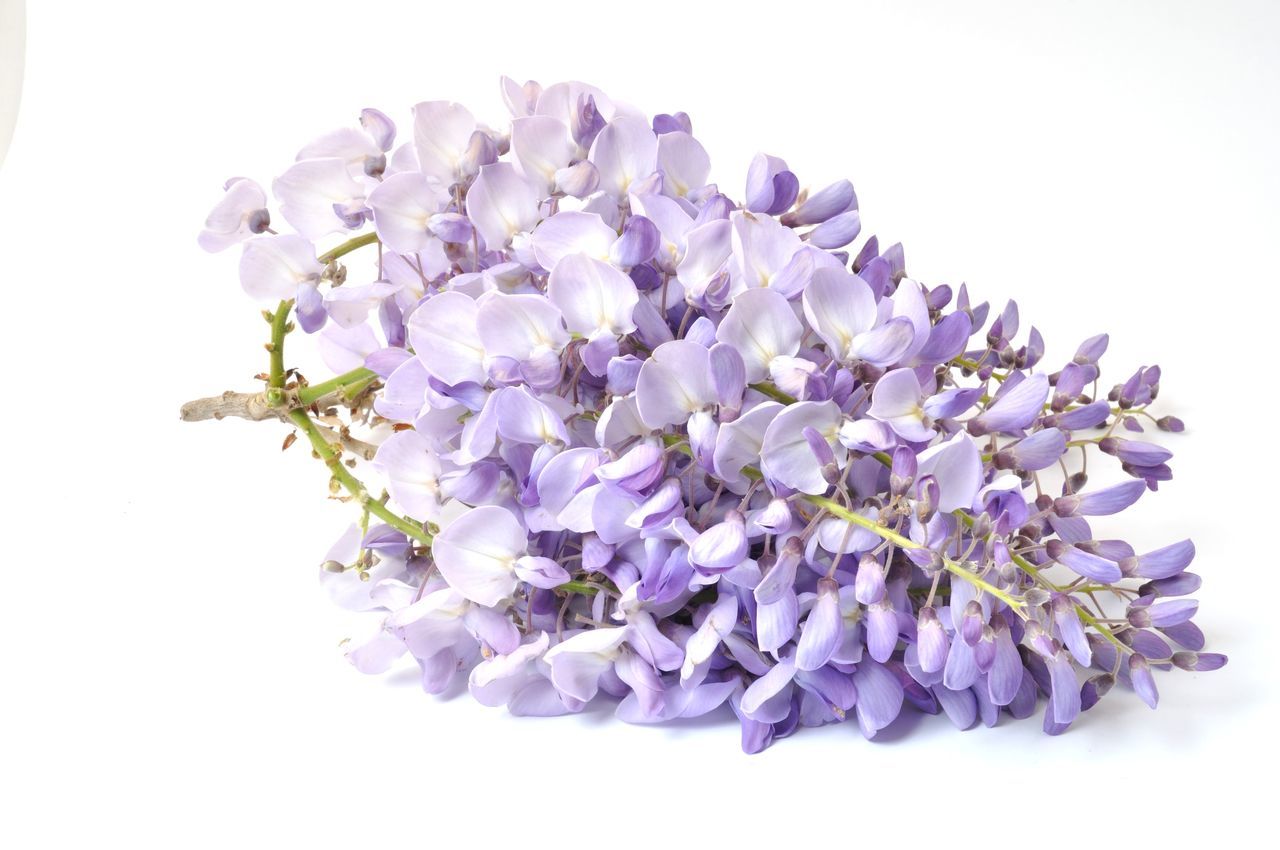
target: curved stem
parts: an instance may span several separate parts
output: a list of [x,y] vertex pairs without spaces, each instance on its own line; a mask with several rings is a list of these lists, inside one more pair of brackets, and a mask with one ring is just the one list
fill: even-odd
[[361,247],[378,242],[377,233],[372,231],[352,238],[319,256],[318,260],[321,264],[325,265]]
[[[818,496],[805,496],[806,501],[825,509],[834,516],[860,526],[905,549],[917,550],[929,548],[849,509],[829,498]],[[968,582],[981,590],[1002,601],[1019,615],[1025,618],[1024,608],[1025,603],[971,572],[952,560],[944,558],[945,567],[948,572]]]
[[320,398],[337,390],[357,387],[361,384],[367,384],[378,377],[375,373],[363,366],[317,384],[310,384],[299,389],[297,396],[299,403],[303,406],[308,406]]
[[757,382],[749,384],[749,388],[756,390],[766,396],[784,404],[791,404],[796,403],[797,399],[782,391],[772,384],[767,382]]
[[355,498],[360,502],[362,509],[413,539],[429,545],[433,538],[422,526],[391,511],[383,504],[371,496],[365,487],[344,465],[339,454],[319,431],[305,410],[297,409],[289,411],[289,418],[308,439],[315,454],[326,464],[335,480]]

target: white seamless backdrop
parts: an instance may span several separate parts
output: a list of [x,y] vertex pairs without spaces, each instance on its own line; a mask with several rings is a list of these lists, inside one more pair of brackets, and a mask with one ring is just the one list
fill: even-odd
[[[0,175],[5,401],[3,562],[0,585],[0,840],[5,847],[224,847],[518,846],[802,842],[1060,846],[1125,841],[1187,847],[1201,836],[1230,841],[1264,828],[1276,754],[1271,504],[1277,482],[1273,444],[1278,180],[1280,8],[1269,2],[839,3],[426,3],[228,0],[203,3],[30,3],[26,87],[13,144]],[[958,733],[942,718],[911,719],[870,743],[850,724],[802,732],[756,757],[742,756],[731,717],[667,728],[626,726],[604,711],[553,720],[516,719],[461,698],[426,697],[413,671],[366,679],[347,666],[337,644],[366,626],[335,610],[316,585],[316,565],[350,514],[324,498],[326,475],[300,448],[281,454],[282,426],[265,423],[178,424],[181,400],[251,384],[264,365],[264,325],[236,282],[236,253],[203,255],[194,236],[227,176],[274,177],[304,142],[375,105],[402,122],[417,100],[454,98],[495,123],[505,117],[496,82],[501,73],[545,82],[581,78],[652,112],[686,110],[714,161],[713,178],[737,194],[754,152],[781,154],[810,186],[849,176],[859,192],[865,232],[905,244],[909,273],[930,284],[967,282],[981,300],[1015,298],[1061,362],[1086,335],[1109,330],[1111,377],[1157,361],[1165,369],[1160,405],[1190,424],[1173,438],[1176,478],[1135,508],[1121,531],[1141,547],[1194,536],[1205,581],[1198,621],[1231,664],[1216,674],[1161,674],[1158,712],[1117,691],[1060,739],[1041,735],[1039,719]]]

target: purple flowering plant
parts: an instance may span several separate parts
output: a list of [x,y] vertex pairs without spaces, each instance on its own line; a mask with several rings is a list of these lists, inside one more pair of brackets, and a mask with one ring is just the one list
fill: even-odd
[[[972,303],[965,285],[928,287],[906,275],[903,247],[864,238],[855,190],[846,179],[809,192],[781,158],[757,155],[737,199],[709,183],[710,159],[684,113],[648,116],[583,83],[522,84],[502,79],[511,124],[492,130],[456,102],[422,102],[412,109],[410,138],[396,145],[397,125],[377,109],[305,146],[270,188],[290,232],[276,232],[266,190],[250,179],[232,179],[199,238],[210,252],[241,246],[240,284],[267,309],[269,365],[263,390],[192,401],[182,409],[185,420],[231,417],[288,422],[331,472],[330,492],[359,514],[326,555],[319,576],[339,606],[377,613],[372,635],[345,648],[358,670],[381,674],[407,654],[421,667],[423,688],[437,694],[462,675],[476,700],[525,716],[575,713],[595,699],[615,699],[622,720],[647,724],[732,709],[749,753],[804,727],[854,719],[871,738],[909,705],[966,727],[1033,715],[1043,695],[1043,729],[1058,735],[1122,681],[1153,709],[1159,700],[1152,669],[1216,670],[1226,656],[1203,652],[1189,539],[1146,552],[1094,533],[1093,518],[1119,514],[1170,477],[1170,451],[1144,438],[1149,429],[1182,431],[1179,419],[1153,414],[1161,370],[1144,366],[1107,391],[1098,367],[1109,337],[1086,338],[1068,363],[1043,365],[1044,340],[1033,326],[1019,344],[1019,310]],[[296,327],[315,337],[333,377],[313,383],[287,364],[284,344]],[[1107,486],[1089,486],[1105,455],[1119,462]]]

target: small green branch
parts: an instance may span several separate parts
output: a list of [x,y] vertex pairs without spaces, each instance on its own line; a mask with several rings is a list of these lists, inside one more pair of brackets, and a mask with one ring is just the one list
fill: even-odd
[[270,357],[269,364],[267,403],[274,408],[283,404],[285,399],[283,389],[285,385],[284,346],[285,336],[290,329],[288,320],[293,300],[282,300],[270,320],[271,328],[271,337],[268,347]]
[[[825,509],[834,516],[860,526],[905,549],[919,550],[928,548],[882,525],[878,522],[852,511],[830,498],[819,496],[805,496],[806,501]],[[981,590],[1002,601],[1019,615],[1025,618],[1024,601],[1016,598],[949,559],[944,559],[945,567],[948,572],[968,582]]]
[[833,515],[850,523],[860,526],[905,549],[916,549],[927,548],[892,530],[875,521],[850,510],[835,500],[822,496],[804,496],[805,500],[818,507],[823,508]]
[[313,451],[328,467],[334,479],[372,515],[411,538],[425,544],[430,544],[432,537],[421,525],[396,514],[370,495],[365,487],[342,462],[340,452],[329,443],[315,426],[306,410],[295,409],[289,412],[289,418],[310,441]]
[[749,385],[749,387],[766,396],[784,404],[792,404],[798,400],[790,395],[780,390],[775,386],[767,382],[757,382]]
[[594,595],[601,589],[597,586],[583,581],[569,581],[555,587],[557,590],[569,593],[576,593],[584,595]]
[[[1100,622],[1084,607],[1078,603],[1072,598],[1072,602],[1077,614],[1083,623],[1093,628],[1108,641],[1124,652],[1133,652],[1130,648],[1118,639],[1112,630]],[[1066,588],[1061,587],[1047,579],[1039,569],[1032,564],[1023,556],[1011,553],[1013,563],[1043,586],[1054,592],[1068,592]]]
[[318,260],[321,264],[325,265],[361,247],[378,242],[377,233],[371,231],[350,239],[331,250],[319,256]]
[[1124,653],[1133,653],[1132,649],[1118,639],[1112,631],[1101,623],[1087,610],[1079,604],[1074,604],[1078,616],[1085,624],[1093,628],[1107,640]]
[[375,373],[368,369],[361,367],[320,383],[306,386],[299,389],[297,396],[299,403],[303,406],[308,406],[323,397],[339,390],[346,390],[348,398],[354,398],[378,377]]

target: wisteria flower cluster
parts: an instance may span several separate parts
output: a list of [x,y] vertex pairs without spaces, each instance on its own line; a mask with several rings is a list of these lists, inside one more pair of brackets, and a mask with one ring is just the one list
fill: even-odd
[[[186,419],[237,417],[288,421],[330,470],[332,495],[351,501],[360,515],[324,558],[320,577],[340,606],[378,612],[372,636],[345,646],[358,670],[379,674],[410,655],[432,694],[463,678],[476,700],[521,715],[560,715],[609,698],[623,721],[649,723],[695,717],[727,706],[740,720],[743,749],[753,753],[801,728],[854,719],[868,738],[892,723],[906,704],[966,727],[1033,715],[1042,695],[1044,731],[1060,734],[1121,681],[1154,709],[1158,696],[1152,669],[1216,670],[1226,657],[1202,651],[1189,539],[1148,551],[1094,533],[1094,518],[1116,516],[1169,478],[1171,452],[1144,437],[1149,430],[1182,431],[1181,421],[1151,413],[1161,370],[1144,366],[1109,388],[1098,371],[1109,337],[1088,337],[1067,363],[1044,363],[1041,333],[1023,327],[1013,301],[998,312],[972,302],[965,286],[926,286],[906,275],[903,247],[863,238],[857,196],[846,179],[809,192],[780,157],[757,155],[736,198],[708,181],[711,162],[684,112],[649,117],[585,84],[502,83],[511,123],[491,129],[456,102],[418,103],[403,142],[392,119],[377,109],[305,146],[267,192],[250,178],[229,181],[199,240],[211,252],[239,245],[242,289],[268,305],[270,367],[261,393],[229,393],[184,407]],[[335,377],[314,383],[287,365],[283,345],[295,325],[314,337]]]

